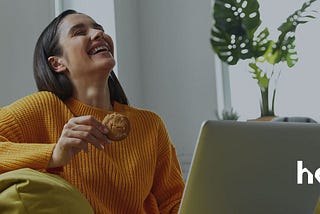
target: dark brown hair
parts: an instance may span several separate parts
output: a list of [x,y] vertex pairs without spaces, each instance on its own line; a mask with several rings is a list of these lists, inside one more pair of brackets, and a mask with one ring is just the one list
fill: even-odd
[[[33,64],[34,76],[38,90],[41,91],[48,91],[53,93],[61,99],[65,100],[73,96],[73,87],[72,83],[67,76],[63,73],[59,73],[54,71],[49,64],[48,57],[53,56],[62,56],[62,49],[59,44],[59,34],[58,30],[60,24],[65,17],[71,14],[80,14],[74,10],[66,10],[56,17],[52,21],[43,31],[37,41],[34,52]],[[128,105],[128,100],[122,87],[121,86],[119,80],[112,70],[108,78],[108,84],[110,92],[110,97],[111,101],[116,101],[120,103]]]

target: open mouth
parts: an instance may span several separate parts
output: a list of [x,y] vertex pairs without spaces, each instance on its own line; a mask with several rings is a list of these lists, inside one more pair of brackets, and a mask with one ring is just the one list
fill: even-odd
[[101,45],[98,45],[97,47],[97,45],[91,48],[88,52],[89,55],[93,55],[104,52],[109,52],[111,54],[110,48],[105,44]]

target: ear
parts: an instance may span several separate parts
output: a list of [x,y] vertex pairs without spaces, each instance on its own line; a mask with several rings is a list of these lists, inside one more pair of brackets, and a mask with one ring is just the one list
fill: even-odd
[[62,72],[66,71],[66,65],[65,67],[64,61],[61,57],[55,56],[50,56],[48,59],[49,64],[51,68],[55,71],[59,73]]

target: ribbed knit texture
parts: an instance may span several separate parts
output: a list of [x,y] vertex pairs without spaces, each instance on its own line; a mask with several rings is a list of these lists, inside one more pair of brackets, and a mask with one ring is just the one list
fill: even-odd
[[[182,195],[184,184],[175,150],[169,138],[163,122],[155,113],[130,107],[114,102],[114,111],[124,114],[129,118],[131,125],[131,132],[125,140],[104,145],[106,150],[100,151],[89,144],[89,153],[80,152],[73,159],[70,164],[64,167],[60,175],[79,189],[89,201],[97,214],[116,213],[134,214],[139,213],[177,213]],[[0,173],[26,167],[41,170],[46,169],[56,142],[59,138],[64,125],[70,118],[85,115],[91,115],[101,121],[110,111],[95,108],[82,103],[74,99],[69,99],[64,103],[50,92],[38,92],[0,109]]]

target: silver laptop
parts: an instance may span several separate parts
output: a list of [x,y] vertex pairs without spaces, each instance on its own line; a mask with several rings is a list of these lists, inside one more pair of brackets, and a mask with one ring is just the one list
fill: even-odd
[[309,214],[313,213],[320,193],[320,168],[318,172],[319,182],[315,176],[315,172],[320,166],[320,125],[307,123],[256,122],[214,121],[206,121],[201,128],[188,177],[180,209],[180,214]]

